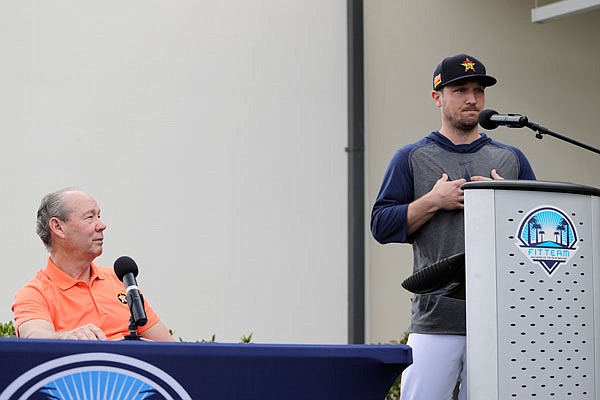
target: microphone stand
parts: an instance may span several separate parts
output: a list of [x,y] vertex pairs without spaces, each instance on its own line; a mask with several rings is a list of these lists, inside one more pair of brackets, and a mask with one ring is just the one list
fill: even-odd
[[543,135],[547,134],[572,144],[593,152],[599,154],[600,154],[600,150],[596,148],[563,135],[552,131],[536,123],[532,122],[527,122],[526,126],[536,132],[536,138],[543,139]]
[[129,325],[129,329],[130,333],[124,337],[124,340],[141,340],[142,337],[137,333],[137,326],[134,320],[133,316],[130,316]]

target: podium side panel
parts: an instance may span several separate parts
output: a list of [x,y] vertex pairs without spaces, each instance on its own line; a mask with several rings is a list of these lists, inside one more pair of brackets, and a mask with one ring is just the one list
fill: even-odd
[[475,399],[498,400],[497,346],[496,291],[495,219],[494,190],[465,190],[465,269],[467,309],[466,313],[467,331],[467,390],[469,399]]

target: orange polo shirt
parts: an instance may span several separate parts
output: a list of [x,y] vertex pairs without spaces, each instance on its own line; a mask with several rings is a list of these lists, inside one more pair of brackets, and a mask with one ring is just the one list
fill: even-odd
[[[47,267],[43,270],[38,271],[34,278],[16,293],[12,307],[14,313],[15,327],[17,333],[21,324],[29,320],[40,319],[48,321],[53,324],[56,331],[63,331],[75,329],[88,323],[92,323],[102,329],[109,340],[121,339],[129,333],[129,326],[130,312],[126,300],[126,295],[124,285],[116,276],[112,268],[102,267],[91,264],[91,276],[90,283],[74,279],[61,270],[48,258]],[[140,334],[160,320],[145,299],[144,301],[148,321],[146,325],[138,328]]]

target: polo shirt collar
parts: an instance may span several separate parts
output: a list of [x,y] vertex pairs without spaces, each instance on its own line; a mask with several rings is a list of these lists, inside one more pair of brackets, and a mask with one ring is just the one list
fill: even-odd
[[[49,256],[48,258],[47,265],[44,271],[49,278],[62,290],[66,290],[76,285],[80,280],[75,279],[67,274],[55,265]],[[98,275],[98,270],[97,266],[93,263],[91,263],[91,274],[90,283],[97,279],[104,279]]]

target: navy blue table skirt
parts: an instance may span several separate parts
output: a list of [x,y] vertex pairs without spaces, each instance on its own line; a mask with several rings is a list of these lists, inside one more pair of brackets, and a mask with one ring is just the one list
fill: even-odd
[[154,399],[232,400],[239,399],[329,399],[383,399],[394,380],[412,361],[411,348],[400,345],[279,345],[257,344],[181,343],[164,343],[125,341],[110,342],[50,340],[0,339],[0,400],[26,399],[30,400],[45,399],[131,400]]

